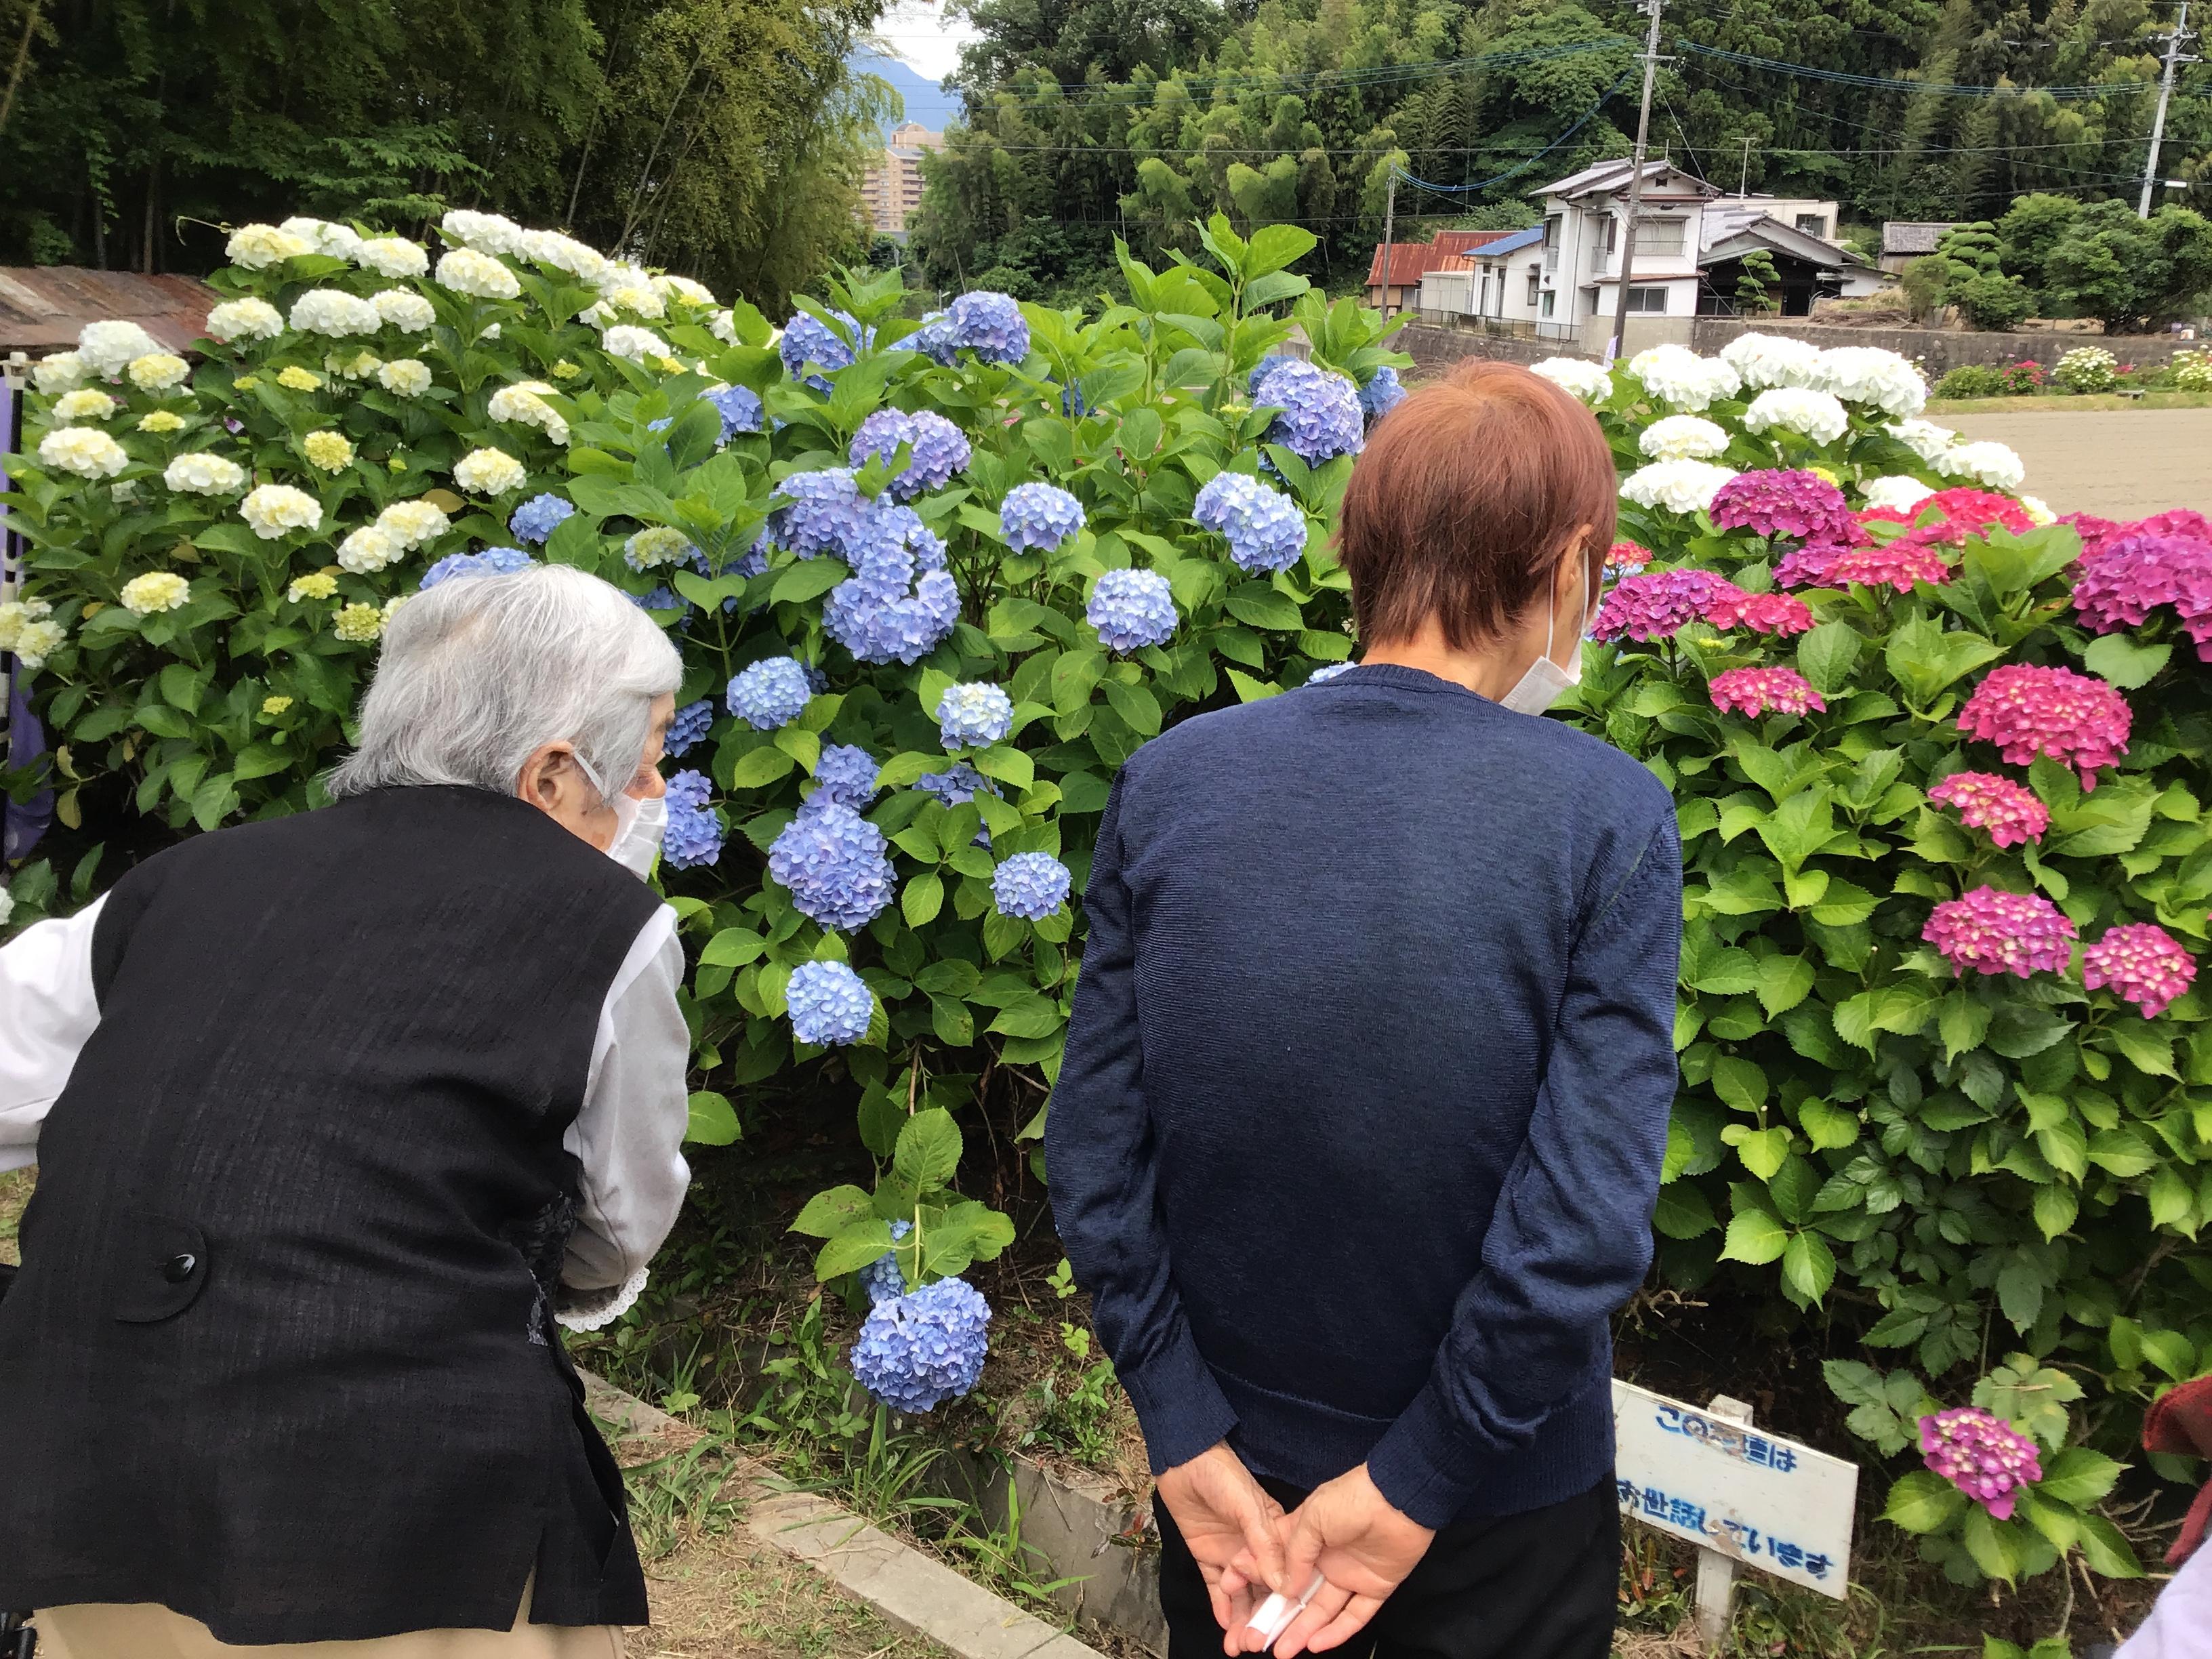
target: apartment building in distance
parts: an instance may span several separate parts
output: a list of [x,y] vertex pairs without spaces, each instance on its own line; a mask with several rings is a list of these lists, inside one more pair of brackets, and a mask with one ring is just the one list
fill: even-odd
[[943,134],[909,120],[895,130],[878,160],[865,168],[862,185],[862,202],[875,232],[903,240],[910,218],[921,203],[924,188],[920,160],[925,152],[943,148]]

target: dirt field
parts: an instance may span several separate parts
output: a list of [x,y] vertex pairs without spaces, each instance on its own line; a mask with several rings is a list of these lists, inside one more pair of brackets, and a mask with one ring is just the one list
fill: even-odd
[[2061,514],[2080,511],[2110,518],[2138,517],[2168,508],[2191,507],[2212,514],[2212,409],[1978,414],[1936,416],[1969,439],[2004,441],[2021,454],[2027,465],[2026,491],[2039,495]]

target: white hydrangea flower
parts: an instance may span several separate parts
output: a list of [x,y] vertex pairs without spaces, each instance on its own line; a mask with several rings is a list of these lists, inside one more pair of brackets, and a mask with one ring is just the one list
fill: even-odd
[[2034,526],[2040,527],[2057,522],[2057,514],[2040,498],[2032,495],[2022,495],[2020,498],[2021,505]]
[[1623,498],[1644,507],[1662,507],[1682,514],[1708,509],[1719,488],[1737,475],[1733,469],[1692,459],[1659,460],[1640,468],[1622,482],[1620,492]]
[[243,338],[273,339],[283,332],[285,319],[275,306],[255,297],[219,303],[209,312],[204,328],[209,337],[227,343]]
[[1759,392],[1746,410],[1742,422],[1749,432],[1763,433],[1777,428],[1803,435],[1820,446],[1832,443],[1848,429],[1849,416],[1839,398],[1826,392],[1795,387],[1779,387]]
[[1947,477],[1963,477],[1988,489],[2017,493],[2025,478],[2025,466],[2019,454],[2007,445],[1992,441],[1979,441],[1955,445],[1935,459],[1933,465]]
[[100,390],[87,387],[68,392],[55,400],[51,413],[55,421],[68,423],[86,420],[106,420],[119,407],[117,400]]
[[694,279],[670,274],[661,274],[651,277],[651,287],[664,301],[679,300],[696,307],[711,307],[715,304],[715,297],[711,289]]
[[77,351],[70,350],[51,355],[38,361],[32,371],[34,386],[40,392],[51,396],[70,392],[82,385],[89,372]]
[[1613,386],[1610,372],[1602,365],[1580,358],[1553,357],[1533,364],[1533,372],[1550,380],[1585,403],[1595,403],[1609,395]]
[[338,547],[337,561],[343,569],[354,574],[365,574],[380,572],[403,556],[410,545],[398,531],[380,522],[356,529],[344,538]]
[[132,384],[143,391],[157,393],[169,390],[180,385],[189,377],[190,367],[182,357],[166,352],[156,352],[132,360],[126,373]]
[[411,289],[391,289],[378,292],[370,301],[380,321],[404,333],[421,333],[431,328],[435,319],[435,310],[429,300]]
[[398,236],[380,236],[362,240],[353,256],[359,265],[388,278],[421,277],[428,273],[429,264],[427,252],[420,244]]
[[374,333],[383,324],[376,306],[361,297],[337,289],[314,289],[301,296],[294,304],[289,317],[290,326],[299,331],[339,337]]
[[478,337],[479,341],[497,341],[501,337],[503,326],[501,323],[495,321],[487,325],[481,331]]
[[664,319],[667,312],[663,296],[653,285],[626,285],[606,292],[601,300],[581,313],[581,321],[603,329],[613,322],[617,314],[625,312],[653,321]]
[[463,248],[492,255],[519,254],[524,252],[526,233],[513,221],[503,216],[462,210],[453,210],[445,214],[440,227],[448,241],[457,243]]
[[643,363],[648,356],[667,357],[671,350],[665,341],[653,331],[635,325],[618,325],[606,330],[602,339],[603,348],[611,355],[634,362]]
[[204,452],[179,454],[169,462],[163,475],[165,484],[173,491],[208,495],[228,494],[236,490],[245,483],[246,474],[240,465],[221,455]]
[[410,551],[448,532],[451,523],[446,513],[435,504],[424,499],[394,503],[383,509],[375,522],[376,527],[387,532],[398,538],[404,549]]
[[500,496],[519,489],[526,482],[527,471],[514,458],[495,447],[485,447],[474,449],[455,464],[453,473],[456,484],[468,494],[489,496]]
[[189,581],[181,575],[173,572],[151,572],[135,577],[123,586],[118,597],[124,608],[141,617],[179,609],[190,600]]
[[1701,357],[1686,347],[1671,343],[1651,348],[1630,358],[1626,368],[1652,395],[1672,407],[1693,412],[1706,409],[1716,398],[1734,395],[1742,385],[1735,369],[1722,360]]
[[1717,355],[1736,372],[1746,387],[1757,389],[1788,386],[1806,387],[1816,386],[1821,349],[1804,340],[1748,332],[1732,340]]
[[17,653],[24,629],[51,616],[52,608],[49,602],[35,599],[0,601],[0,653]]
[[312,253],[314,248],[306,239],[267,223],[252,223],[240,228],[230,235],[226,246],[226,257],[234,264],[252,270],[264,270],[291,258]]
[[331,356],[325,358],[325,368],[349,380],[361,380],[374,375],[382,366],[382,361],[372,351],[362,349],[349,356]]
[[1929,486],[1911,476],[1900,474],[1879,477],[1863,485],[1864,505],[1869,508],[1909,512],[1936,493]]
[[624,557],[632,568],[642,571],[682,562],[696,550],[681,532],[666,526],[649,526],[632,534],[624,544]]
[[66,426],[54,428],[41,440],[38,451],[39,459],[46,465],[89,479],[114,477],[128,465],[129,457],[120,445],[106,433],[93,428]]
[[[0,603],[0,653],[13,653],[23,668],[33,672],[43,667],[52,652],[63,643],[66,635],[61,624],[49,620],[53,611],[50,603],[35,598]],[[0,887],[0,900],[5,897],[4,887]],[[0,910],[0,921],[5,921],[5,910]]]
[[732,311],[727,308],[716,310],[708,319],[707,325],[710,332],[718,339],[727,344],[734,345],[738,343]]
[[596,286],[603,280],[611,264],[605,256],[583,243],[559,233],[549,231],[529,231],[523,233],[521,255],[563,271]]
[[488,404],[488,414],[494,421],[533,427],[541,429],[556,444],[567,445],[570,434],[568,422],[544,398],[555,391],[548,383],[532,380],[518,383],[494,392]]
[[1674,415],[1658,418],[1644,429],[1638,442],[1643,455],[1654,459],[1711,459],[1724,453],[1729,441],[1726,430],[1713,422],[1692,415]]
[[1877,347],[1844,346],[1821,351],[1813,386],[1848,401],[1872,405],[1896,419],[1917,416],[1926,405],[1928,392],[1925,380],[1916,365],[1899,354]]
[[1889,434],[1902,442],[1924,462],[1934,465],[1958,441],[1955,431],[1924,419],[1911,418],[1889,426],[1886,429]]
[[307,242],[314,252],[327,256],[352,259],[356,255],[363,239],[348,225],[306,216],[295,216],[283,222],[279,230]]
[[435,279],[440,285],[455,292],[492,300],[513,300],[520,293],[519,280],[510,269],[489,254],[464,246],[447,252],[438,260]]
[[108,320],[87,324],[81,331],[76,352],[87,368],[99,377],[112,379],[122,374],[133,359],[161,352],[162,348],[146,331],[133,322]]
[[264,483],[250,491],[240,503],[239,514],[262,539],[277,539],[295,529],[312,531],[320,528],[322,507],[315,497],[294,487]]
[[415,359],[403,358],[386,362],[377,372],[376,379],[385,389],[397,395],[411,398],[422,395],[432,385],[432,375],[426,365]]

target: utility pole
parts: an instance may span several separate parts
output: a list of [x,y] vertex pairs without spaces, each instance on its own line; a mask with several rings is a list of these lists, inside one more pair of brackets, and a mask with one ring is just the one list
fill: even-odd
[[1619,360],[1623,352],[1629,292],[1648,143],[1648,131],[1657,55],[1662,9],[1665,0],[1643,0],[1650,19],[1644,51],[1642,94],[1626,213],[1626,223],[1622,233],[1614,321],[1607,357],[1607,363]]
[[2148,219],[2157,185],[2163,131],[2179,64],[2184,61],[2195,62],[2195,58],[2183,59],[2180,50],[2189,32],[2186,27],[2189,0],[2181,0],[2177,22],[2168,36],[2160,86],[2138,207],[2139,218]]
[[1749,151],[1753,139],[1747,135],[1742,139],[1743,153],[1740,173],[1739,200],[1747,198],[1747,173]]
[[1389,175],[1386,193],[1386,210],[1383,244],[1382,320],[1387,324],[1391,316],[1393,293],[1390,281],[1393,271],[1395,210],[1395,200],[1398,171],[1394,161]]

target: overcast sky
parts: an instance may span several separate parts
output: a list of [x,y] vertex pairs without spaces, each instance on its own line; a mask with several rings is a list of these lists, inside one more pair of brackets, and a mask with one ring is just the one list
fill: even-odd
[[884,14],[876,35],[890,51],[922,75],[939,80],[957,69],[960,45],[976,37],[975,29],[963,19],[947,17],[940,6],[926,0],[900,0]]

